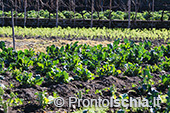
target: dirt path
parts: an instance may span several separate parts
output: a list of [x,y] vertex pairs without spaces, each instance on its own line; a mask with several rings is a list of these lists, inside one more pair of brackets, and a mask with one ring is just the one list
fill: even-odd
[[[16,39],[16,50],[22,50],[26,49],[35,48],[33,49],[37,52],[44,52],[46,51],[46,47],[49,46],[53,45],[54,43],[54,45],[59,47],[64,46],[64,45],[73,43],[77,41],[80,42],[77,44],[87,44],[93,46],[100,44],[105,45],[103,46],[108,46],[106,45],[112,43],[108,41],[100,41],[84,40],[75,40],[71,41],[67,40],[60,40],[54,39],[56,40],[52,39],[54,40],[40,39]],[[0,41],[5,41],[7,47],[13,47],[13,42],[12,38],[0,38]]]

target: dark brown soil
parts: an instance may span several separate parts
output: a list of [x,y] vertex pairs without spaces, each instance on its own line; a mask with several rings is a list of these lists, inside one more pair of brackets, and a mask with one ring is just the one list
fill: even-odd
[[[51,83],[49,84],[45,84],[45,83],[40,86],[34,86],[30,87],[26,86],[20,86],[20,84],[8,74],[5,77],[5,79],[0,81],[2,84],[7,85],[11,85],[9,84],[13,82],[14,88],[8,88],[5,90],[7,95],[5,96],[9,97],[9,94],[11,91],[18,94],[18,97],[24,99],[24,103],[23,105],[11,108],[9,112],[22,112],[26,113],[33,112],[54,111],[58,111],[61,109],[70,112],[70,111],[74,111],[77,109],[69,108],[68,105],[68,101],[69,97],[75,97],[75,94],[79,91],[83,91],[81,92],[85,93],[85,89],[91,89],[88,93],[83,95],[83,98],[90,99],[98,99],[99,96],[104,99],[109,99],[112,95],[110,91],[108,90],[103,90],[104,88],[108,88],[114,85],[116,85],[115,86],[117,90],[116,94],[118,95],[120,94],[127,93],[132,97],[136,97],[140,96],[138,89],[139,86],[140,88],[140,82],[143,80],[138,77],[129,77],[125,76],[125,77],[121,75],[117,77],[113,76],[110,76],[101,78],[97,78],[93,80],[90,80],[86,82],[80,81],[73,81],[67,84],[55,84]],[[41,91],[47,91],[50,96],[53,92],[57,92],[58,93],[60,97],[64,98],[65,102],[65,104],[62,108],[58,108],[53,105],[50,105],[44,109],[40,107],[36,100],[37,98],[35,94],[35,93]],[[164,93],[168,92],[165,88],[161,88],[161,86],[159,86],[158,82],[160,79],[158,75],[160,74],[153,74],[153,80],[156,82],[155,86],[160,92],[160,90]],[[100,94],[95,94],[95,93],[97,89],[102,91],[102,95]],[[136,87],[132,88],[132,83],[137,85]],[[135,92],[131,92],[130,90],[135,90]]]

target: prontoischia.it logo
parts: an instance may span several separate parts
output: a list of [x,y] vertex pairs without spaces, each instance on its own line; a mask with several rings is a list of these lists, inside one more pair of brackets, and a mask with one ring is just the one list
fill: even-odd
[[[75,97],[69,97],[68,105],[70,105],[67,107],[72,107],[72,105],[76,105],[76,107],[94,107],[92,106],[99,107],[126,107],[124,108],[133,107],[151,107],[149,104],[150,103],[152,103],[153,106],[152,107],[162,107],[160,105],[160,101],[161,99],[157,97],[154,97],[152,102],[144,98],[143,99],[139,98],[135,99],[131,97],[128,99],[115,99],[112,97],[109,99],[101,99],[100,97],[97,99],[79,99]],[[59,97],[54,100],[54,104],[56,107],[60,107],[64,106],[65,102],[65,100],[63,98]]]

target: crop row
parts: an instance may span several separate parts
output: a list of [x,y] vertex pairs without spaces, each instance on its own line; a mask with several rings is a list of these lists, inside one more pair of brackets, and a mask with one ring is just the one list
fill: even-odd
[[[145,40],[146,38],[151,40],[158,39],[162,39],[166,40],[170,38],[170,30],[166,29],[148,29],[150,30],[144,29],[127,29],[119,28],[115,29],[101,28],[69,28],[71,27],[63,28],[60,27],[56,28],[29,28],[15,27],[15,34],[16,36],[27,37],[41,37],[45,38],[50,37],[58,37],[68,39],[78,39],[82,38],[91,39],[112,39],[110,40],[121,38],[129,38],[137,40],[142,39],[140,40]],[[9,37],[12,36],[11,27],[0,27],[0,35],[3,36]]]
[[[0,54],[0,74],[8,72],[12,73],[13,78],[14,78],[22,85],[31,86],[40,85],[46,83],[67,83],[71,81],[84,81],[93,80],[96,78],[100,78],[108,76],[116,76],[114,77],[123,76],[132,77],[137,76],[143,79],[139,88],[142,92],[143,96],[151,100],[156,96],[166,96],[167,98],[161,101],[166,103],[166,108],[164,112],[168,112],[170,107],[170,91],[165,95],[158,91],[152,87],[155,84],[159,84],[152,81],[153,75],[155,73],[166,72],[170,71],[170,43],[166,46],[156,46],[153,48],[151,47],[152,43],[150,41],[146,41],[143,43],[136,44],[132,41],[125,39],[123,44],[120,43],[120,40],[116,40],[112,43],[107,45],[107,47],[103,47],[102,45],[98,45],[93,47],[85,44],[83,45],[78,45],[78,42],[69,45],[63,46],[59,48],[54,45],[51,46],[46,49],[47,54],[42,52],[36,53],[32,50],[18,51],[14,51],[13,48],[6,48],[4,42],[0,41],[0,47],[2,51]],[[168,74],[158,76],[161,78],[160,81],[163,85],[166,90],[170,86],[170,75]],[[150,103],[153,108],[152,107],[152,111],[157,112],[161,110],[157,107],[155,109],[152,105],[154,103]],[[147,92],[148,94],[144,96]]]
[[[136,19],[139,20],[161,20],[161,18],[164,20],[170,20],[170,13],[167,11],[164,12],[163,18],[162,17],[162,11],[158,11],[156,12],[150,13],[146,11],[141,13],[139,11],[137,14]],[[77,12],[76,11],[75,16],[73,11],[64,11],[60,12],[59,10],[58,14],[59,18],[66,19],[73,19],[75,17],[77,19],[91,19],[91,12],[83,11],[79,13]],[[27,17],[30,18],[38,18],[36,17],[43,18],[54,18],[56,17],[55,15],[57,14],[53,13],[50,13],[46,10],[40,10],[39,12],[34,10],[32,10],[27,12]],[[111,19],[114,20],[127,20],[128,18],[128,14],[127,12],[117,11],[116,12],[112,11],[111,14]],[[96,19],[103,19],[105,20],[110,19],[110,10],[107,10],[103,12],[94,12],[93,14],[93,18]],[[14,12],[14,13],[16,16],[14,17],[19,17],[23,18],[24,17],[24,13],[18,13]],[[8,12],[4,12],[4,16],[7,17],[11,17],[11,13],[10,11]],[[131,12],[131,19],[134,19],[135,17],[135,12]],[[0,17],[2,17],[2,11],[0,11]]]

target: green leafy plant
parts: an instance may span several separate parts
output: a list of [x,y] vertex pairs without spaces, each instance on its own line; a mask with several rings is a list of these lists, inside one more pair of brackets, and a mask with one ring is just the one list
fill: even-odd
[[78,80],[87,81],[89,79],[94,79],[94,74],[89,71],[88,69],[82,67],[84,66],[80,65],[78,66],[80,67],[76,67],[78,68],[74,70],[74,72],[76,75],[72,77],[76,80],[77,78]]
[[29,86],[36,85],[41,85],[44,80],[44,78],[39,75],[35,75],[35,76],[34,78],[32,73],[29,73],[25,71],[24,72],[18,75],[16,75],[16,80],[18,80],[21,84],[22,85],[31,85]]
[[47,79],[52,82],[55,82],[60,83],[58,82],[63,83],[67,83],[74,78],[68,76],[70,75],[65,71],[62,71],[58,68],[54,66],[52,69],[52,71],[48,72],[46,76]]
[[168,71],[170,70],[170,58],[167,58],[165,55],[165,61],[162,62],[162,64],[163,70]]
[[125,71],[123,75],[130,76],[139,76],[142,72],[142,67],[137,64],[133,64],[129,62],[129,63],[125,65],[126,70]]
[[5,100],[3,98],[5,92],[2,88],[1,86],[0,88],[0,106],[4,109],[4,113],[8,113],[8,108],[12,106],[22,105],[24,100],[17,97],[17,95],[12,92],[11,91],[9,99]]
[[165,86],[166,87],[168,87],[170,84],[170,75],[168,74],[166,75],[160,75],[162,82]]
[[[43,92],[36,92],[35,95],[37,95],[37,100],[39,103],[40,106],[44,109],[48,104],[52,104],[55,99],[56,98],[58,97],[58,94],[56,92],[53,92],[53,96],[48,96],[48,93],[46,91],[43,91]],[[48,96],[48,97],[47,96]]]
[[167,112],[169,112],[170,110],[170,87],[168,91],[167,104]]
[[[128,18],[128,14],[127,12],[119,11],[111,11],[111,16],[110,14],[110,10],[104,10],[106,11],[94,12],[93,13],[93,18],[96,19],[110,19],[110,15],[112,20],[127,20]],[[83,19],[81,18],[90,19],[91,17],[91,12],[84,10],[81,12],[75,12],[75,14],[74,13],[73,11],[63,10],[65,11],[61,11],[63,12],[58,11],[58,17],[64,19],[73,19],[74,17],[74,15],[76,19]],[[160,10],[161,11],[157,11],[150,13],[147,11],[141,12],[143,13],[138,12],[137,15],[137,20],[160,20],[162,16],[162,11]],[[31,11],[27,11],[27,17],[30,18],[38,18],[36,17],[43,18],[49,18],[49,14],[51,18],[55,18],[56,13],[49,13],[49,11],[45,10],[40,10],[39,12],[34,10],[29,10]],[[22,12],[17,12],[15,11],[13,12],[16,17],[19,17],[24,18],[24,13]],[[169,16],[170,17],[168,13],[164,13],[163,20],[169,20]],[[7,17],[11,17],[11,13],[10,11],[8,12],[4,12],[4,16]],[[135,12],[131,12],[131,16],[130,18],[134,20],[135,16]],[[0,17],[2,17],[2,12],[0,9]],[[165,11],[163,12],[167,12],[169,11]],[[98,14],[99,12],[99,16]]]
[[96,69],[97,74],[101,77],[105,76],[109,76],[112,75],[112,76],[120,74],[122,72],[120,70],[116,70],[115,66],[113,65],[106,64],[101,67],[103,68],[97,68],[97,71]]
[[0,49],[4,50],[6,46],[4,41],[0,41]]
[[151,66],[150,64],[148,67],[149,68],[151,73],[156,73],[161,72],[162,68],[161,70],[161,66],[154,64],[156,65]]

